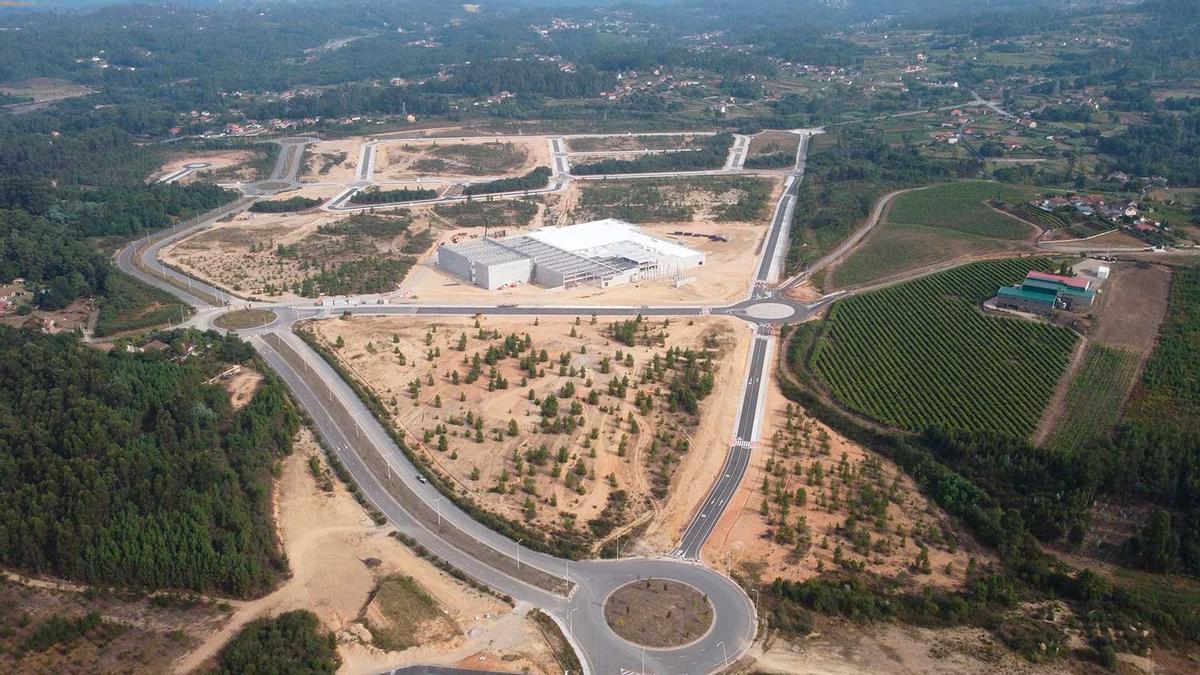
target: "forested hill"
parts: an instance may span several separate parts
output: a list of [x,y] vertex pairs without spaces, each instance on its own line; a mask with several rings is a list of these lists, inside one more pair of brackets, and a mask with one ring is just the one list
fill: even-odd
[[281,384],[270,376],[249,404],[236,412],[222,387],[204,383],[229,363],[248,362],[253,352],[244,342],[212,333],[178,332],[159,336],[171,346],[161,352],[133,353],[121,350],[106,353],[87,347],[74,338],[0,327],[0,565],[94,583],[150,588],[182,588],[247,596],[266,590],[287,567],[275,537],[269,507],[271,471],[274,461],[289,452],[298,420]]

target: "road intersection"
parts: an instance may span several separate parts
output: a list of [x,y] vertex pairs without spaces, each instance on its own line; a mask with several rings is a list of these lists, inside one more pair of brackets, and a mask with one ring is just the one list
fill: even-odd
[[[797,187],[802,179],[809,137],[820,131],[800,130],[795,166],[786,175],[785,189],[777,203],[751,288],[743,301],[727,306],[509,306],[397,304],[380,297],[326,301],[320,306],[299,306],[294,303],[246,302],[246,306],[274,311],[276,319],[268,325],[240,331],[291,390],[298,404],[307,412],[324,442],[335,451],[368,498],[399,530],[470,577],[514,599],[540,608],[555,620],[574,647],[587,673],[706,673],[718,671],[747,650],[757,634],[757,612],[740,585],[701,564],[701,549],[742,480],[756,444],[777,324],[806,320],[834,299],[830,296],[813,303],[799,303],[770,288],[779,281]],[[336,370],[291,330],[296,322],[344,313],[355,315],[556,315],[681,316],[726,315],[743,319],[754,334],[737,422],[725,463],[673,553],[659,558],[568,561],[524,546],[487,527],[446,499],[419,471],[390,434]],[[189,325],[205,329],[232,304],[224,291],[163,264],[158,257],[163,247],[211,226],[217,219],[249,207],[255,199],[295,188],[307,139],[283,139],[274,173],[261,183],[239,186],[247,197],[188,223],[133,242],[118,252],[115,259],[121,270],[180,297],[197,310]],[[716,609],[712,628],[696,642],[676,649],[647,649],[616,636],[603,617],[604,599],[623,584],[652,577],[687,583],[703,592]],[[603,180],[614,176],[572,177],[562,137],[549,138],[554,168],[547,191],[559,191],[572,180]],[[325,205],[328,210],[358,210],[344,205],[352,192],[372,183],[375,141],[363,144],[358,181]],[[725,165],[719,170],[626,176],[620,178],[741,173],[750,138],[738,135]],[[511,199],[538,191],[523,191],[492,196]],[[434,201],[456,201],[463,197],[444,194]]]

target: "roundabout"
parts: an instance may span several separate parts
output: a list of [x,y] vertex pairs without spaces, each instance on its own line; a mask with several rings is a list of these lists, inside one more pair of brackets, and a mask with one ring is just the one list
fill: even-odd
[[792,317],[796,312],[795,308],[790,305],[778,302],[759,302],[748,306],[744,310],[747,316],[756,319],[771,321],[776,321],[786,319]]

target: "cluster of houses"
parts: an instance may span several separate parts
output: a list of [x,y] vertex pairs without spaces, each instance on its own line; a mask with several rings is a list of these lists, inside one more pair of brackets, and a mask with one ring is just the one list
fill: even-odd
[[29,297],[29,293],[25,288],[22,279],[15,279],[12,284],[0,285],[0,316],[3,316],[16,309],[18,305],[26,301]]
[[1108,201],[1101,195],[1092,194],[1073,196],[1059,196],[1037,199],[1029,203],[1033,206],[1047,212],[1071,210],[1086,218],[1099,217],[1110,221],[1124,223],[1141,232],[1154,232],[1170,228],[1144,214],[1136,202],[1127,200]]

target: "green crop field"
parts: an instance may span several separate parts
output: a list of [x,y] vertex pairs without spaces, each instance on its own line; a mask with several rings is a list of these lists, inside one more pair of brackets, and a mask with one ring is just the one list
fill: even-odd
[[990,238],[921,225],[889,224],[871,236],[870,241],[834,269],[833,282],[837,288],[845,288],[880,280],[892,275],[953,259],[961,255],[989,253],[1006,249],[1006,243]]
[[903,194],[897,197],[888,216],[888,223],[916,224],[1000,239],[1019,240],[1029,236],[1031,229],[1019,221],[990,207],[986,201],[993,199],[1014,203],[1026,201],[1029,197],[1026,191],[1005,184],[983,181],[966,181],[936,186]]
[[975,263],[840,301],[832,307],[809,364],[841,404],[888,424],[913,431],[935,426],[971,430],[992,430],[1023,437],[1033,432],[1069,360],[1078,335],[1064,328],[1012,318],[984,315],[976,306],[1000,286],[1017,282],[1031,269],[1049,269],[1050,260],[1026,258]]
[[1139,363],[1137,353],[1096,344],[1088,346],[1083,363],[1068,390],[1066,402],[1066,414],[1058,423],[1047,444],[1050,447],[1067,451],[1076,451],[1092,438],[1105,435],[1118,422],[1123,404],[1137,375]]
[[994,199],[1018,204],[1030,198],[1027,192],[1005,184],[983,181],[963,181],[907,192],[896,197],[885,220],[851,256],[832,270],[831,282],[834,287],[844,288],[876,281],[934,264],[951,261],[965,256],[986,254],[1009,250],[1017,252],[1026,248],[1024,240],[1032,231],[1029,226],[990,207],[988,201]]

